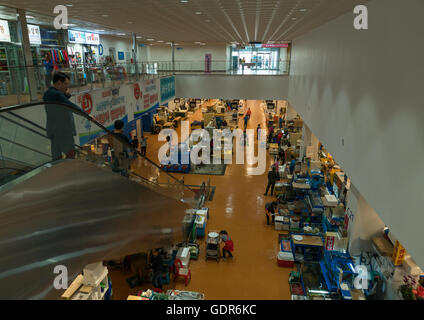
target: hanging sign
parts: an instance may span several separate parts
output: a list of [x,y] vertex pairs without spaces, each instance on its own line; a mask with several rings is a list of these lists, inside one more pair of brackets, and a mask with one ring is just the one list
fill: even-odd
[[40,45],[42,44],[41,39],[40,29],[39,26],[31,25],[27,24],[28,29],[28,33],[30,42],[30,44],[35,45]]
[[8,21],[4,20],[0,20],[0,42],[11,42],[10,33],[8,23]]

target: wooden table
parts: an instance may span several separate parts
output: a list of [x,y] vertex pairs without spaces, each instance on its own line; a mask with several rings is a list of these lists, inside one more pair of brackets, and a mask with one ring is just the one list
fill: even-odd
[[394,247],[389,241],[382,237],[375,237],[371,239],[375,247],[382,256],[386,256],[391,257],[393,253]]
[[163,126],[163,128],[172,128],[173,126],[173,122],[166,122]]
[[323,241],[322,241],[321,237],[317,236],[308,236],[302,235],[303,239],[302,241],[298,241],[296,240],[292,237],[294,245],[303,246],[310,246],[323,247],[324,245]]

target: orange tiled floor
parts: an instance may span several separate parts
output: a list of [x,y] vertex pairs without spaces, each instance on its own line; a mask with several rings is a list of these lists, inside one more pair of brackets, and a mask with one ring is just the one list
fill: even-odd
[[[173,288],[204,293],[206,299],[228,300],[233,299],[259,299],[274,300],[291,299],[288,284],[288,275],[291,270],[278,267],[276,257],[279,251],[278,242],[278,236],[279,232],[274,230],[274,226],[267,226],[264,211],[265,202],[270,202],[273,198],[263,196],[267,181],[267,172],[260,176],[247,176],[247,165],[228,165],[225,176],[184,175],[185,183],[189,185],[199,185],[210,177],[211,183],[216,189],[213,201],[205,203],[210,209],[210,218],[207,224],[207,230],[227,230],[234,241],[234,257],[218,263],[214,260],[205,260],[205,239],[199,239],[200,245],[200,255],[198,261],[192,260],[190,264],[192,279],[186,288],[182,280],[174,284],[171,279],[171,286],[164,286],[164,289]],[[149,285],[130,289],[124,280],[131,275],[124,275],[119,271],[111,271],[113,285],[114,299],[126,299],[129,294],[133,294],[142,289],[152,288]],[[260,101],[248,101],[248,105],[252,111],[252,116],[247,128],[255,129],[259,122],[265,129],[265,117]],[[152,161],[157,161],[157,151],[162,143],[157,142],[157,136],[150,136],[147,155]],[[201,109],[193,115],[198,119],[201,114]],[[182,176],[177,174],[178,179]]]

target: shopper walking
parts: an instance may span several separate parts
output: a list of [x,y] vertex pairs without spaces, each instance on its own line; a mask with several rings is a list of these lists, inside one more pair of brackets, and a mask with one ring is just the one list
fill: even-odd
[[248,115],[246,114],[244,118],[244,125],[245,131],[247,129],[247,125],[249,120],[250,119]]
[[295,158],[292,158],[290,165],[290,172],[292,176],[295,170],[296,163]]
[[147,144],[147,138],[142,135],[141,138],[140,142],[141,150],[141,155],[145,157],[146,156]]
[[[132,147],[132,143],[128,137],[123,133],[124,126],[124,122],[121,120],[117,120],[114,124],[114,133],[113,131],[115,137],[111,136],[109,138],[109,143],[113,150],[112,154],[113,160],[112,167],[112,171],[116,172],[120,172],[122,176],[128,177],[129,173],[130,165],[130,156],[128,150]],[[120,140],[114,138],[119,136]]]
[[47,89],[50,88],[51,84],[52,84],[53,74],[54,67],[52,59],[51,52],[47,52],[45,56],[45,60],[43,62],[45,69],[46,74],[45,79],[45,85]]
[[[74,138],[77,134],[74,119],[74,114],[71,109],[61,105],[49,104],[45,104],[46,118],[46,131],[47,135],[51,140],[51,148],[53,160],[59,160],[63,158],[63,153],[68,158],[75,158],[75,143]],[[78,110],[83,111],[80,107],[72,103],[69,99],[71,96],[69,92],[70,78],[68,75],[61,72],[56,72],[53,77],[53,85],[44,93],[43,100],[45,102],[50,102],[68,105]]]
[[259,143],[260,137],[260,132],[261,128],[260,124],[258,124],[257,129],[257,139]]
[[234,258],[233,257],[232,253],[234,249],[234,245],[233,242],[230,237],[226,231],[221,231],[220,234],[221,238],[224,243],[224,247],[223,248],[222,253],[224,260],[226,257],[226,253],[228,253],[229,257],[232,258]]
[[162,291],[162,275],[163,261],[159,250],[158,249],[154,249],[152,253],[151,261],[152,271],[152,283],[155,289],[161,289]]
[[277,170],[273,166],[269,172],[268,175],[268,183],[265,194],[263,195],[267,196],[268,194],[269,189],[271,186],[271,196],[273,196],[275,184],[280,178]]

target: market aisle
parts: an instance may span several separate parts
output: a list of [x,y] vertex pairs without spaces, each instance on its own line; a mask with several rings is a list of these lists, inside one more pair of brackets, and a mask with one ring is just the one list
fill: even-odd
[[[270,201],[274,198],[263,196],[267,181],[267,172],[260,176],[247,176],[248,165],[228,165],[225,176],[184,175],[185,183],[189,185],[199,185],[210,177],[212,186],[217,186],[213,201],[205,203],[210,209],[210,217],[206,230],[227,230],[234,241],[234,259],[229,258],[218,263],[214,260],[205,260],[205,239],[199,239],[200,247],[200,255],[197,261],[191,260],[190,265],[192,279],[186,288],[183,281],[178,281],[175,286],[172,281],[170,286],[164,286],[164,290],[173,287],[177,289],[202,292],[208,300],[215,299],[221,300],[238,299],[262,299],[273,300],[290,299],[290,293],[288,283],[288,275],[291,270],[278,267],[276,257],[279,251],[278,242],[278,236],[279,232],[274,230],[274,226],[267,226],[264,210],[265,203]],[[151,288],[151,285],[130,289],[124,280],[131,275],[124,275],[119,271],[111,271],[112,276],[115,299],[126,299],[129,294],[133,294],[142,288]],[[261,101],[248,101],[248,106],[252,111],[251,119],[248,124],[248,129],[256,129],[259,122],[264,129],[266,122]],[[150,136],[147,156],[157,162],[157,151],[162,144],[157,141],[157,136]],[[195,114],[197,119],[199,110]],[[183,176],[177,174],[178,179]]]

